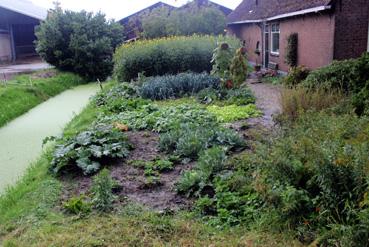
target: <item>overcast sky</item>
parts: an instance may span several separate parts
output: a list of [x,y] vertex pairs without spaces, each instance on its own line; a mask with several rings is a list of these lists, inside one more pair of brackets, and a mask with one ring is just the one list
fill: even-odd
[[[59,0],[63,8],[77,11],[84,10],[96,12],[99,11],[104,12],[108,18],[113,18],[117,20],[127,16],[155,3],[159,0],[97,0]],[[238,6],[242,0],[214,0],[212,1],[223,5],[232,9]],[[34,4],[48,9],[52,7],[54,0],[31,0]],[[188,0],[163,0],[161,1],[175,6],[179,6],[184,4],[188,2]]]

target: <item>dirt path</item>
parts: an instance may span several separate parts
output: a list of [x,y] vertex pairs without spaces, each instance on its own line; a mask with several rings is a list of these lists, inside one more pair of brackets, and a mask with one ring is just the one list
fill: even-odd
[[260,124],[265,127],[270,128],[274,126],[273,116],[277,115],[277,114],[281,113],[281,91],[279,86],[269,84],[261,83],[252,83],[248,80],[247,84],[250,88],[254,94],[256,98],[256,104],[259,109],[265,114],[261,117],[253,119],[250,119],[249,124]]

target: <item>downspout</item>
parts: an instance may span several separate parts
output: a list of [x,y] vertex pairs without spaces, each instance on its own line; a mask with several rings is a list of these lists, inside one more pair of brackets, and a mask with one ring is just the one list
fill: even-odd
[[10,23],[8,26],[9,26],[10,37],[11,45],[11,59],[13,63],[16,61],[16,53],[15,49],[14,36],[13,27]]

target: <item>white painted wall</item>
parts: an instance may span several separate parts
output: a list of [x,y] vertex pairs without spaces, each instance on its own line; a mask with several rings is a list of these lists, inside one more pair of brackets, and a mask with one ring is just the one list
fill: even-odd
[[7,62],[11,61],[11,46],[10,35],[8,34],[0,34],[0,62]]

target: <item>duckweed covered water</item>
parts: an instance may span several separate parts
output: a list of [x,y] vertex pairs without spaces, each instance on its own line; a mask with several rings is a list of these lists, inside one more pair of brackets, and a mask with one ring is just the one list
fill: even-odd
[[15,183],[20,176],[21,177],[32,161],[38,158],[42,151],[42,142],[45,137],[52,136],[59,136],[67,123],[87,105],[89,98],[98,91],[98,85],[90,84],[76,87],[61,94],[41,104],[22,116],[16,119],[0,129],[0,195],[6,187]]

